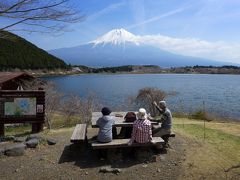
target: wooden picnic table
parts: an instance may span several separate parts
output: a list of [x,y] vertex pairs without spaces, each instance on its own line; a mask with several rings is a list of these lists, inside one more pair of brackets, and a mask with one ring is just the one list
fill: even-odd
[[[131,127],[133,124],[133,122],[125,122],[124,117],[125,116],[127,112],[113,112],[112,111],[111,116],[114,116],[115,122],[116,123],[112,126],[117,127]],[[97,127],[96,122],[101,116],[102,118],[102,113],[100,112],[93,112],[92,115],[91,124],[92,122],[92,127],[94,128],[98,128],[98,125]],[[160,123],[156,122],[152,122],[151,120],[152,125],[157,125]],[[117,117],[121,115],[123,117]]]
[[[171,137],[175,137],[175,134],[169,134],[169,136],[165,140],[160,137],[153,137],[153,139],[155,143],[147,142],[149,143],[134,143],[130,146],[129,147],[128,143],[130,139],[113,139],[111,142],[107,143],[101,143],[96,140],[90,140],[91,145],[93,149],[105,149],[123,147],[127,147],[125,148],[132,147],[152,146],[155,146],[159,144],[163,144],[168,142],[168,138]],[[87,138],[87,125],[85,124],[77,124],[74,130],[73,134],[71,138],[71,142],[75,143],[78,142],[86,142]],[[133,122],[125,122],[124,117],[125,116],[127,112],[112,112],[111,115],[114,116],[115,120],[115,124],[112,126],[119,127],[131,127],[133,124]],[[98,128],[97,124],[96,126],[96,122],[101,116],[102,118],[102,113],[100,112],[93,112],[91,121],[93,129],[94,128]],[[151,121],[152,125],[157,125],[160,123],[155,121]]]

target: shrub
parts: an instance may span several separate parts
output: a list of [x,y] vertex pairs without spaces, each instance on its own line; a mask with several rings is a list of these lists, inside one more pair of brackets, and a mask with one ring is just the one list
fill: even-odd
[[164,100],[167,95],[167,93],[166,92],[156,88],[147,87],[145,88],[140,89],[135,99],[134,100],[138,108],[142,107],[146,109],[149,113],[150,112],[152,116],[155,116],[157,114],[157,110],[153,104],[154,101],[158,102],[162,100]]
[[198,110],[194,112],[189,115],[189,118],[192,119],[204,120],[211,121],[215,118],[214,117],[210,115],[210,114],[203,110]]

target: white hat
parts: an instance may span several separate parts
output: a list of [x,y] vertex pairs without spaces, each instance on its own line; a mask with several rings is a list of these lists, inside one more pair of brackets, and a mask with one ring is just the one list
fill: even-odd
[[159,101],[159,105],[160,104],[165,107],[166,107],[166,102],[164,101]]
[[137,114],[138,119],[146,119],[147,118],[147,114],[145,109],[144,108],[140,108]]

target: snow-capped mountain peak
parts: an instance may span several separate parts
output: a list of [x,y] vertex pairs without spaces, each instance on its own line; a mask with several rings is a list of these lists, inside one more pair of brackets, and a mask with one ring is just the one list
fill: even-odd
[[[74,47],[55,50],[51,51],[52,54],[62,59],[66,60],[66,62],[71,64],[102,67],[116,66],[131,65],[159,65],[163,67],[189,66],[202,65],[212,65],[214,66],[225,65],[225,63],[211,60],[178,54],[165,50],[168,44],[172,45],[177,48],[182,47],[178,44],[179,40],[175,38],[173,42],[169,37],[159,35],[155,36],[137,36],[123,29],[114,29],[102,36],[91,42]],[[164,48],[162,49],[158,48],[160,44]],[[181,45],[189,48],[186,44]],[[197,44],[195,42],[190,44]]]
[[112,30],[100,37],[95,40],[90,42],[90,43],[94,43],[94,45],[102,44],[104,45],[108,43],[115,44],[113,45],[125,44],[126,42],[130,42],[135,44],[138,45],[139,45],[139,37],[129,32],[122,28],[120,29],[116,29]]

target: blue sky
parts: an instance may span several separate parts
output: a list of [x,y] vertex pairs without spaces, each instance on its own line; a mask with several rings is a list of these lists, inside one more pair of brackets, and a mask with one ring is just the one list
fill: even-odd
[[[240,0],[72,0],[75,5],[86,17],[85,21],[69,25],[69,32],[56,36],[48,34],[29,34],[25,32],[16,32],[18,34],[42,48],[46,50],[75,46],[88,42],[109,31],[116,28],[123,28],[136,35],[160,35],[175,39],[189,40],[189,39],[201,41],[220,46],[220,45],[224,46],[225,50],[228,49],[235,54],[232,61],[236,62],[239,56],[239,64],[240,62],[240,54],[236,54],[237,49],[240,47]],[[7,23],[7,21],[2,21],[3,23]]]

